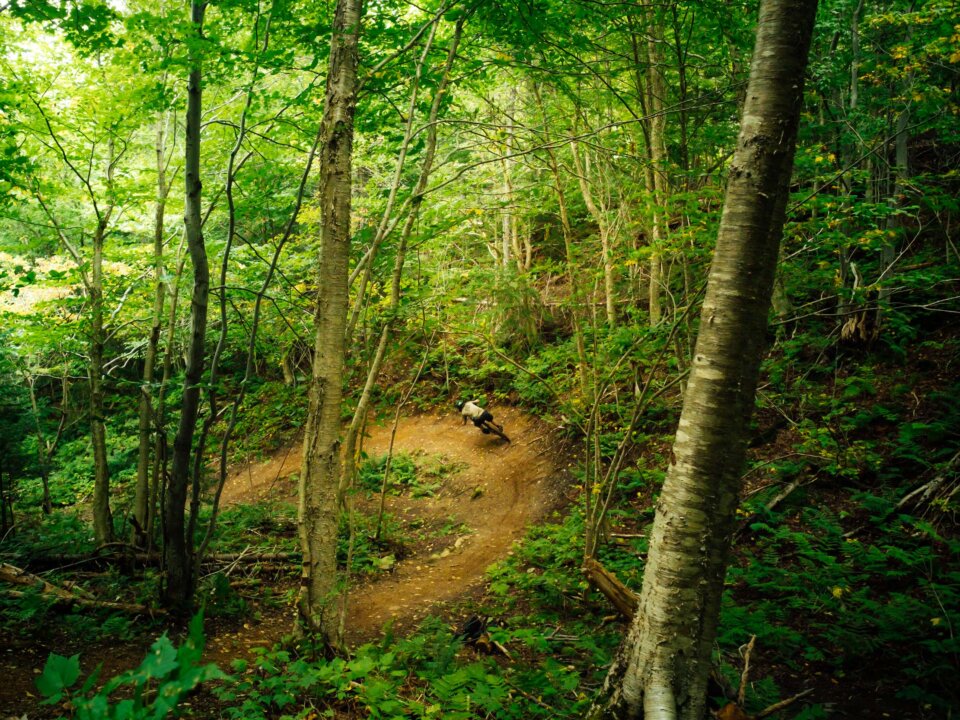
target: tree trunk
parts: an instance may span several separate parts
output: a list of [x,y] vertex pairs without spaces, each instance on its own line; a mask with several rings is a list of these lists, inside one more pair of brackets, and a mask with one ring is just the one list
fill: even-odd
[[[859,70],[860,56],[860,37],[859,22],[865,0],[859,0],[851,20],[851,54],[849,102],[846,114],[855,138],[859,138],[858,125]],[[849,281],[853,275],[851,267],[851,248],[841,245],[839,252],[839,265],[836,277],[837,294],[836,311],[837,324],[841,329],[850,317],[851,303],[845,292]],[[844,214],[852,219],[851,207],[857,202],[852,173],[845,173],[842,182],[845,189]],[[848,142],[843,145],[841,155],[843,167],[853,167],[862,149],[859,142]],[[856,231],[852,220],[848,218],[846,231],[853,237]],[[872,201],[868,196],[867,201]]]
[[62,436],[66,426],[67,414],[68,373],[65,369],[62,384],[63,397],[62,402],[61,415],[56,434],[52,441],[46,441],[41,426],[39,408],[36,391],[36,379],[33,375],[25,377],[29,393],[34,422],[37,445],[38,464],[41,477],[43,493],[42,504],[42,510],[46,516],[52,513],[52,502],[49,483],[50,460]]
[[[585,157],[581,160],[578,142],[571,142],[570,149],[581,191],[587,209],[597,224],[601,248],[604,282],[605,304],[607,323],[611,328],[616,325],[615,286],[614,267],[611,246],[611,238],[617,220],[611,220],[609,203],[604,202],[599,207],[591,189],[590,164],[589,154],[585,153]],[[597,166],[596,176],[599,186],[603,171]],[[601,187],[599,191],[602,196],[606,194],[606,187]]]
[[653,192],[651,250],[649,264],[650,274],[649,297],[649,319],[651,326],[658,325],[662,319],[661,297],[664,284],[662,258],[666,235],[667,214],[663,209],[668,197],[669,190],[666,172],[665,123],[664,100],[666,91],[662,67],[662,56],[659,45],[662,41],[662,28],[652,5],[649,10],[650,31],[648,37],[648,71],[649,79],[647,84],[649,121],[650,155],[652,170],[652,188],[647,188]]
[[[422,164],[417,182],[412,191],[413,200],[399,237],[391,283],[390,302],[375,354],[368,370],[367,378],[344,442],[343,465],[344,472],[341,481],[341,495],[352,484],[356,472],[357,438],[365,422],[373,390],[380,371],[399,308],[402,278],[407,244],[419,216],[422,199],[431,175],[436,152],[437,122],[441,103],[445,96],[457,50],[462,36],[463,18],[458,22],[449,48],[443,73],[433,99],[427,123],[427,136]],[[417,78],[427,58],[430,45],[429,40],[417,69]],[[416,95],[411,98],[410,115],[412,120],[415,110]]]
[[165,300],[165,292],[163,258],[163,243],[165,204],[169,188],[166,181],[165,164],[165,138],[164,129],[165,117],[158,118],[156,137],[157,174],[157,192],[154,219],[154,254],[155,292],[151,320],[151,326],[144,358],[143,382],[141,387],[139,407],[139,439],[137,473],[133,513],[136,522],[133,539],[135,543],[151,524],[150,479],[151,432],[153,411],[152,402],[152,386],[154,379],[154,371],[162,325],[162,318]]
[[585,403],[589,403],[588,397],[590,382],[589,368],[580,317],[580,305],[582,301],[573,247],[573,230],[569,215],[559,162],[552,147],[546,111],[539,87],[534,85],[534,94],[544,120],[543,131],[545,141],[544,146],[548,164],[554,183],[563,237],[568,280],[570,288],[571,316],[578,358],[578,372],[581,396]]
[[[103,308],[103,246],[113,207],[111,198],[108,207],[99,218],[92,242],[93,250],[90,285],[89,290],[91,317],[90,362],[88,367],[89,379],[89,406],[92,444],[94,457],[94,485],[92,505],[94,531],[96,542],[101,545],[113,540],[113,525],[109,501],[110,483],[107,457],[103,379],[103,361],[105,338]],[[112,138],[109,143],[107,170],[107,181],[108,195],[112,190],[114,158]]]
[[311,632],[331,650],[339,648],[337,608],[338,574],[336,565],[337,499],[340,472],[339,439],[344,351],[348,301],[348,266],[350,246],[351,174],[354,111],[356,104],[358,47],[362,6],[362,0],[338,0],[333,28],[323,116],[318,202],[321,213],[321,242],[318,277],[319,294],[315,314],[315,354],[308,397],[308,414],[304,441],[303,464],[299,486],[298,525],[303,558],[297,625],[298,632]]
[[106,335],[104,328],[103,297],[103,246],[115,206],[114,189],[114,171],[117,160],[114,137],[110,135],[107,141],[106,186],[106,207],[101,211],[90,177],[98,141],[94,140],[89,150],[90,158],[87,162],[86,172],[82,172],[69,158],[41,104],[31,96],[31,101],[42,116],[48,133],[66,165],[85,187],[97,221],[92,240],[92,256],[89,260],[90,275],[87,271],[88,260],[82,257],[65,233],[64,229],[45,202],[41,193],[35,192],[36,199],[55,230],[62,244],[75,262],[88,299],[91,324],[88,368],[89,392],[88,405],[92,447],[94,458],[94,484],[92,508],[95,539],[100,545],[109,542],[114,536],[109,501],[109,477],[107,459],[103,381],[103,358]]
[[504,208],[502,214],[501,269],[504,274],[509,273],[512,259],[512,250],[515,244],[515,233],[516,229],[514,213],[513,184],[512,177],[514,161],[511,156],[514,149],[514,118],[516,110],[517,90],[513,80],[509,78],[508,101],[506,112],[506,136],[503,156],[501,161],[503,174],[503,196]]
[[[908,131],[910,112],[909,102],[905,101],[905,105],[898,115],[896,122],[894,180],[890,205],[897,212],[904,206],[910,174],[909,164]],[[897,259],[898,245],[904,224],[902,216],[896,212],[888,218],[887,229],[893,233],[893,237],[885,242],[882,249],[882,269],[878,284],[878,313],[883,311],[888,304],[891,296],[891,279]],[[910,77],[904,90],[905,94],[909,92],[912,81]]]
[[156,408],[154,414],[155,427],[153,460],[150,479],[149,496],[148,523],[145,529],[148,541],[147,551],[152,550],[152,544],[156,536],[155,527],[157,519],[162,487],[166,481],[167,453],[169,445],[166,426],[166,393],[172,373],[175,347],[175,334],[180,294],[180,285],[186,260],[182,245],[178,249],[175,275],[171,286],[167,288],[170,298],[170,305],[168,311],[168,322],[164,349],[162,373],[156,396]]
[[712,645],[714,641],[743,462],[785,212],[808,53],[817,0],[764,0],[761,5],[756,44],[736,152],[733,160],[693,365],[667,477],[658,505],[637,613],[627,636],[612,665],[591,717],[701,720],[705,712],[706,686]]
[[[190,59],[186,121],[185,162],[185,235],[194,273],[191,313],[191,333],[187,356],[180,418],[174,444],[172,470],[165,498],[164,518],[166,583],[163,597],[165,605],[179,612],[188,612],[191,607],[196,579],[192,571],[193,538],[186,535],[185,506],[190,478],[193,441],[198,417],[205,356],[205,340],[209,291],[209,270],[201,224],[200,138],[202,98],[202,73],[200,56],[194,51]],[[198,37],[202,35],[205,3],[194,0],[191,6],[191,19]]]

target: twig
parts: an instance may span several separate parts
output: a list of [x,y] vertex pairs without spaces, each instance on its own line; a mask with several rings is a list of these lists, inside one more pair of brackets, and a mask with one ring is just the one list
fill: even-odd
[[737,693],[737,703],[740,707],[744,707],[746,689],[748,682],[748,678],[750,666],[750,656],[754,648],[757,635],[753,635],[747,645],[743,655],[743,669],[741,675],[739,687]]
[[800,699],[813,693],[815,689],[811,688],[799,693],[787,699],[774,704],[765,709],[756,715],[754,720],[760,720],[784,709],[793,704]]

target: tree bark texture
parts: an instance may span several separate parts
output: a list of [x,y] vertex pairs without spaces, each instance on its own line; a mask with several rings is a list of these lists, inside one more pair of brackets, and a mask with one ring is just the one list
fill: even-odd
[[665,281],[663,275],[663,252],[666,239],[666,228],[669,218],[664,208],[669,192],[669,186],[666,174],[667,156],[664,136],[666,124],[665,106],[666,86],[663,75],[663,61],[660,46],[663,42],[663,32],[656,8],[648,4],[650,28],[648,38],[648,101],[651,173],[646,176],[653,184],[647,188],[652,195],[651,251],[649,263],[650,278],[649,291],[649,320],[652,327],[662,322],[662,305],[661,298]]
[[150,454],[151,450],[153,409],[152,394],[156,360],[162,327],[162,319],[165,299],[163,244],[165,208],[168,191],[165,162],[165,115],[157,120],[156,143],[157,169],[157,192],[154,219],[154,257],[155,289],[150,331],[144,357],[143,382],[141,388],[139,404],[139,439],[137,473],[134,503],[134,517],[140,530],[135,530],[134,542],[138,542],[136,537],[152,524],[149,516],[153,510],[150,503]]
[[114,145],[110,140],[107,164],[107,182],[108,206],[102,214],[98,213],[98,223],[92,241],[93,252],[89,290],[91,317],[90,358],[88,369],[89,377],[89,406],[94,465],[94,485],[92,505],[94,531],[96,542],[101,545],[113,540],[113,526],[109,500],[110,482],[107,455],[103,382],[104,347],[106,341],[103,306],[103,247],[113,208],[113,200],[109,197],[113,188]]
[[673,449],[673,457],[658,505],[637,613],[627,636],[612,665],[592,717],[701,720],[704,715],[707,680],[746,445],[746,432],[753,404],[786,205],[802,97],[803,80],[817,4],[816,0],[763,0],[756,43],[738,141],[730,172],[725,202],[690,378]]
[[[193,56],[188,81],[188,102],[186,116],[185,167],[185,234],[194,275],[191,308],[191,333],[188,349],[180,417],[174,444],[172,470],[165,498],[164,557],[166,570],[165,605],[184,613],[191,608],[195,581],[192,570],[193,539],[186,531],[185,506],[190,479],[193,442],[198,418],[205,356],[205,341],[209,292],[209,267],[202,232],[201,214],[200,141],[202,98],[202,71],[200,57]],[[205,3],[192,2],[191,17],[198,37],[202,34]]]
[[317,304],[315,312],[315,354],[308,396],[308,411],[299,491],[298,522],[303,558],[301,584],[298,602],[298,631],[312,633],[331,649],[339,648],[337,606],[339,578],[335,561],[338,523],[337,500],[340,473],[339,440],[345,334],[349,299],[348,282],[350,240],[351,182],[353,123],[357,90],[358,43],[362,8],[362,0],[338,0],[333,28],[323,116],[318,201],[321,211],[321,230]]
[[146,530],[148,551],[153,548],[159,511],[160,493],[166,473],[169,442],[166,426],[166,395],[173,369],[173,358],[175,346],[175,334],[180,295],[180,286],[186,261],[182,243],[177,252],[176,269],[172,283],[168,289],[170,300],[167,316],[168,319],[164,347],[161,380],[156,392],[156,402],[154,414],[154,443],[153,459],[150,476],[150,490],[148,520]]
[[614,574],[609,571],[598,561],[592,558],[586,558],[582,569],[587,580],[605,596],[622,616],[629,620],[633,618],[638,602],[638,596],[621,582]]

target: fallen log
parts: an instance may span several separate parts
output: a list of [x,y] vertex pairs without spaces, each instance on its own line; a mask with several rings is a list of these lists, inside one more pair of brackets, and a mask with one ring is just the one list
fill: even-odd
[[58,597],[71,598],[76,596],[74,594],[49,582],[38,576],[29,573],[15,566],[5,563],[0,563],[0,581],[6,582],[12,584],[37,588],[41,593],[54,595]]
[[[49,597],[52,606],[65,609],[76,607],[103,609],[140,615],[157,616],[166,615],[166,610],[159,608],[154,608],[142,605],[91,599],[69,595],[65,596],[53,595]],[[29,592],[13,590],[2,590],[3,594],[8,597],[19,598],[27,596]]]
[[601,563],[593,559],[587,559],[582,569],[589,582],[608,598],[620,614],[628,620],[632,619],[639,602],[638,595],[625,586],[615,575],[604,568]]
[[[127,563],[142,566],[156,566],[161,564],[163,556],[159,553],[125,552],[95,552],[93,553],[29,557],[29,563],[32,568],[53,569],[106,566]],[[249,564],[267,562],[299,562],[302,557],[301,552],[241,552],[239,553],[215,553],[206,555],[203,559],[202,565],[237,563]]]
[[[15,585],[33,588],[39,591],[39,593],[52,599],[54,605],[71,607],[75,606],[105,609],[137,614],[163,614],[163,610],[157,610],[141,605],[100,600],[95,598],[88,591],[77,588],[72,591],[49,582],[38,576],[34,575],[7,563],[0,563],[0,581]],[[4,590],[6,595],[12,597],[22,597],[28,594],[24,591],[12,590]]]

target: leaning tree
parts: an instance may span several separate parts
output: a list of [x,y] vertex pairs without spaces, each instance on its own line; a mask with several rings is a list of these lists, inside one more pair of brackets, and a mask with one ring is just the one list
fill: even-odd
[[817,0],[764,0],[761,5],[757,36],[736,151],[731,165],[724,205],[690,377],[665,483],[658,503],[639,603],[627,636],[610,669],[591,717],[700,720],[704,715],[711,652],[716,633],[747,436],[761,360],[789,188],[807,59],[817,5]]

